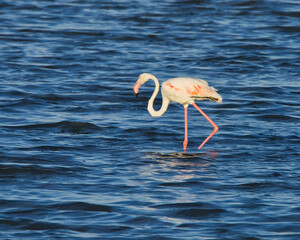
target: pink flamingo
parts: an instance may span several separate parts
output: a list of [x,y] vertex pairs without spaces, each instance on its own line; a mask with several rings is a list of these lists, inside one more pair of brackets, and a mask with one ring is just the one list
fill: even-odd
[[142,73],[139,77],[133,87],[134,93],[137,96],[140,87],[150,79],[152,79],[155,83],[155,89],[151,97],[148,102],[148,110],[150,114],[154,117],[159,117],[163,115],[166,111],[170,102],[171,101],[179,103],[184,106],[185,118],[185,136],[183,144],[184,154],[186,150],[188,142],[187,109],[190,103],[213,125],[214,129],[210,135],[206,138],[198,148],[201,149],[204,145],[219,129],[217,125],[195,104],[195,100],[209,100],[214,101],[218,103],[222,103],[222,97],[218,94],[216,88],[210,87],[206,81],[200,79],[186,78],[176,78],[170,79],[162,83],[161,91],[162,97],[162,104],[161,109],[157,111],[153,109],[153,103],[159,91],[159,83],[158,79],[154,76],[147,73]]

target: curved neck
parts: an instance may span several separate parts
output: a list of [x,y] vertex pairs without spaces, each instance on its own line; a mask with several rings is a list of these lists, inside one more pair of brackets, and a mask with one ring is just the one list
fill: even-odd
[[156,97],[159,91],[159,83],[157,78],[152,75],[148,80],[151,79],[155,82],[155,89],[151,97],[148,102],[148,110],[150,114],[154,117],[159,117],[163,115],[166,111],[170,102],[170,100],[162,93],[162,105],[160,109],[158,111],[154,110],[153,106],[154,100]]

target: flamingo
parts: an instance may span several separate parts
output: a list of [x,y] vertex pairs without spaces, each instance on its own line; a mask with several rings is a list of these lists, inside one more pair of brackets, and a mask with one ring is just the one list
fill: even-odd
[[182,104],[184,108],[185,122],[185,135],[183,143],[183,149],[185,154],[188,143],[188,135],[187,112],[187,107],[191,104],[211,123],[214,129],[211,133],[201,144],[197,149],[201,149],[204,145],[219,129],[217,125],[196,105],[195,100],[209,100],[214,101],[218,103],[222,103],[222,97],[218,94],[216,89],[208,85],[206,81],[200,79],[188,78],[184,77],[174,78],[168,80],[162,83],[161,89],[162,101],[162,106],[158,111],[154,110],[153,105],[154,100],[158,94],[160,85],[158,79],[154,76],[148,73],[142,73],[136,82],[133,87],[134,94],[138,97],[139,88],[144,84],[150,79],[154,80],[155,86],[154,92],[148,102],[148,110],[150,114],[154,117],[159,117],[163,115],[166,111],[169,105],[170,101]]

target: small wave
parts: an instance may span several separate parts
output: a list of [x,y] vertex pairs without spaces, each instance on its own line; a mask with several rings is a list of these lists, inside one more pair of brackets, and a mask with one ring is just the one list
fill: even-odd
[[66,175],[66,173],[76,172],[80,170],[81,171],[82,169],[72,167],[54,166],[48,165],[43,165],[23,164],[1,164],[0,167],[0,174],[3,176],[9,177],[14,177],[22,175],[22,176],[29,175],[37,176],[42,175],[50,176],[51,175]]
[[199,182],[195,181],[190,181],[188,182],[167,182],[159,184],[159,186],[164,187],[191,187],[199,185]]
[[83,122],[82,122],[60,121],[62,122],[50,123],[34,124],[30,125],[16,126],[8,126],[8,128],[18,129],[29,130],[39,130],[48,131],[50,130],[54,132],[65,133],[83,134],[87,134],[99,131],[102,129],[98,126],[91,123]]
[[252,101],[245,105],[249,107],[253,107],[257,108],[259,107],[261,108],[272,107],[276,104],[274,102],[268,101],[260,101],[256,100],[258,101]]
[[79,210],[83,211],[102,212],[112,212],[114,211],[113,207],[105,205],[95,204],[88,203],[84,202],[66,202],[68,203],[63,203],[51,205],[50,207],[51,209],[62,210],[74,210],[78,211]]
[[189,208],[191,209],[185,209],[177,211],[175,215],[178,217],[185,218],[201,218],[209,216],[212,217],[212,215],[218,215],[227,211],[224,210],[219,208],[207,209]]
[[295,117],[288,116],[284,115],[272,114],[264,114],[266,115],[257,116],[255,117],[261,120],[268,121],[294,121],[292,122],[296,121],[299,121],[299,118]]
[[153,208],[162,209],[163,209],[169,212],[173,217],[182,218],[201,218],[209,216],[212,217],[212,216],[221,214],[225,212],[227,212],[223,209],[219,208],[213,204],[209,203],[203,203],[194,202],[192,203],[182,203],[168,204],[164,204],[152,206]]

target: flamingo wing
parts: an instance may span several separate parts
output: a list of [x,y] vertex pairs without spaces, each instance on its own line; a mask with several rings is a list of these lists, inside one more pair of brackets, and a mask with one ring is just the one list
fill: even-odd
[[215,101],[221,103],[222,101],[222,97],[218,94],[216,89],[213,87],[209,86],[207,82],[203,80],[199,79],[195,79],[195,80],[192,86],[189,86],[186,90],[190,97],[196,100],[208,100]]

